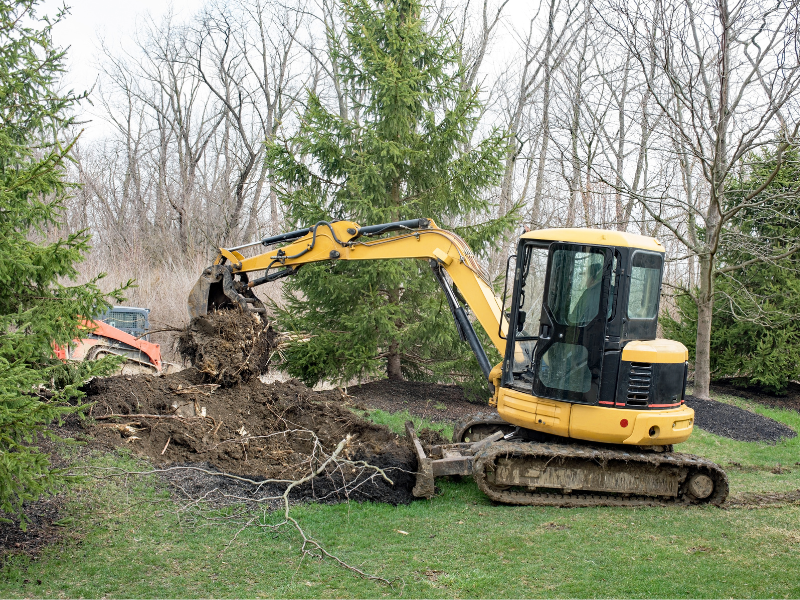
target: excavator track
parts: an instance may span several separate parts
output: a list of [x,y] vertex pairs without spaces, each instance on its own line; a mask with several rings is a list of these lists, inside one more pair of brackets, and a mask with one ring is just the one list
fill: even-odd
[[719,466],[704,458],[680,453],[632,452],[611,448],[518,441],[497,441],[478,453],[473,462],[473,476],[478,486],[490,499],[505,504],[570,507],[611,506],[637,506],[683,504],[702,504],[723,505],[729,489],[727,477]]
[[452,441],[455,443],[463,443],[476,442],[484,439],[496,431],[501,431],[505,434],[512,433],[518,428],[505,421],[495,412],[482,412],[476,414],[470,415],[454,423]]

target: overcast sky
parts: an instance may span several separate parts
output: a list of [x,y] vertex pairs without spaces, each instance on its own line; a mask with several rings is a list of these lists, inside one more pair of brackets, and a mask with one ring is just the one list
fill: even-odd
[[[118,40],[130,37],[139,21],[148,13],[152,14],[157,20],[172,7],[177,16],[189,16],[202,6],[203,0],[108,0],[66,0],[70,13],[54,30],[55,41],[59,46],[69,47],[68,58],[71,82],[77,87],[90,86],[97,76],[96,64],[98,41],[102,36],[112,47]],[[53,15],[65,0],[44,0],[40,5],[40,11]]]
[[[39,14],[55,15],[58,9],[66,3],[69,8],[69,13],[62,22],[54,28],[54,40],[59,47],[68,48],[67,57],[68,72],[64,81],[64,87],[79,92],[90,89],[98,78],[99,47],[101,38],[111,48],[130,47],[132,37],[137,27],[149,14],[157,23],[171,8],[178,22],[190,17],[200,10],[208,0],[40,0]],[[84,105],[87,112],[82,117],[88,121],[84,124],[83,140],[102,138],[109,125],[91,113],[95,111],[90,105]],[[507,15],[521,16],[528,12],[529,0],[511,0],[505,11]],[[513,43],[512,39],[505,39],[505,43]]]
[[[157,20],[172,7],[177,17],[190,16],[204,4],[202,0],[118,0],[66,0],[71,12],[54,30],[54,40],[60,47],[69,47],[67,55],[68,74],[64,85],[79,92],[91,88],[97,78],[98,46],[102,37],[111,48],[118,45],[120,40],[129,40],[137,24],[148,12]],[[39,7],[40,14],[54,15],[65,0],[43,0]],[[99,136],[106,125],[94,122],[85,126],[84,138]]]

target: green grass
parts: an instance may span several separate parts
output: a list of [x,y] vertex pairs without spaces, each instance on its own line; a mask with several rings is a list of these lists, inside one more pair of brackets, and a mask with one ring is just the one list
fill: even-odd
[[[81,485],[72,490],[67,518],[74,519],[64,539],[35,561],[15,556],[2,569],[0,597],[21,597],[363,597],[800,597],[800,506],[726,510],[709,507],[559,509],[492,505],[470,480],[440,482],[441,494],[432,500],[396,507],[374,504],[307,505],[292,510],[307,532],[348,563],[396,582],[391,588],[355,577],[331,562],[300,557],[298,536],[287,529],[277,534],[255,527],[244,530],[230,547],[226,547],[237,531],[237,525],[180,518],[160,483],[153,478],[133,478]],[[708,456],[728,468],[732,493],[800,489],[800,470],[797,438],[772,446],[733,441],[698,430],[679,450]],[[798,414],[744,405],[798,429]],[[97,466],[141,467],[126,455],[94,457]],[[409,414],[392,415],[372,410],[372,417],[399,431]],[[776,475],[769,472],[779,462],[791,472]],[[273,524],[280,514],[266,516]]]
[[[725,468],[731,484],[731,493],[750,492],[779,492],[800,489],[800,436],[783,440],[776,444],[739,442],[715,435],[696,428],[688,441],[676,447],[678,451],[704,456],[716,462]],[[783,423],[800,432],[800,413],[789,410],[768,408],[746,399],[715,393],[714,399],[732,404]],[[782,467],[783,473],[770,473],[778,466]]]
[[[437,431],[447,440],[452,440],[453,428],[452,424],[435,422],[412,415],[411,415],[407,409],[396,413],[391,413],[378,409],[367,411],[368,419],[378,424],[384,425],[396,433],[401,435],[405,435],[405,422],[411,420],[417,432],[424,428],[428,428]],[[360,416],[364,416],[366,412],[355,410],[353,411]]]

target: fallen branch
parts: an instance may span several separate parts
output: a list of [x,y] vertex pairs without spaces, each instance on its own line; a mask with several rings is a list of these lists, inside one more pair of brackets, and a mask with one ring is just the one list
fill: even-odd
[[[190,502],[178,509],[178,514],[186,514],[190,511],[194,512],[216,492],[225,498],[264,506],[265,512],[278,501],[283,509],[282,521],[274,524],[258,522],[259,516],[264,517],[266,512],[256,515],[241,513],[219,517],[203,517],[215,521],[245,518],[243,524],[221,551],[220,555],[234,543],[242,531],[253,525],[274,531],[288,525],[298,533],[302,541],[301,555],[330,560],[359,577],[392,586],[396,581],[368,573],[361,569],[348,563],[329,551],[318,541],[307,534],[300,524],[291,514],[290,495],[295,488],[307,483],[333,469],[335,472],[345,466],[374,472],[366,480],[358,483],[357,487],[378,476],[393,485],[392,481],[384,470],[365,461],[353,461],[342,458],[342,454],[351,442],[350,434],[340,441],[331,454],[324,453],[316,435],[312,431],[299,429],[290,431],[277,432],[269,436],[255,436],[251,439],[298,433],[309,433],[314,440],[308,472],[302,477],[295,479],[268,479],[259,481],[246,477],[194,466],[176,466],[139,471],[127,471],[113,467],[94,467],[94,471],[111,471],[105,475],[90,473],[93,478],[104,479],[180,471],[195,472],[227,478],[253,487],[256,493],[270,483],[284,487],[282,494],[255,498],[223,493],[216,488],[196,498],[177,485]],[[134,415],[107,415],[108,418]],[[170,438],[162,451],[162,456],[170,443]],[[348,481],[344,480],[344,491],[347,492]],[[313,468],[311,462],[318,462]]]
[[96,420],[102,420],[116,418],[145,418],[168,419],[177,419],[181,420],[198,419],[205,419],[210,417],[197,416],[193,417],[187,417],[176,415],[141,414],[112,414],[92,417]]
[[164,328],[153,330],[149,330],[143,334],[135,337],[135,339],[140,339],[152,334],[156,333],[167,332],[179,332],[183,331],[183,328],[173,327]]
[[199,384],[176,390],[173,390],[173,393],[178,395],[182,394],[199,393],[204,395],[209,396],[217,389],[220,387],[220,384]]

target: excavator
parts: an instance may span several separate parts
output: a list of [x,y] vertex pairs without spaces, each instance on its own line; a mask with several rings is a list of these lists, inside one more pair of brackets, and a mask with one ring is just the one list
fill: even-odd
[[[486,378],[495,412],[480,414],[455,427],[453,443],[423,449],[411,423],[405,424],[419,460],[414,496],[432,498],[435,476],[470,475],[491,500],[507,504],[565,506],[630,506],[674,504],[723,504],[729,491],[725,471],[706,458],[674,452],[672,447],[688,439],[694,427],[694,411],[685,404],[689,351],[679,342],[656,338],[665,249],[658,239],[619,231],[570,228],[547,229],[523,233],[508,260],[503,295],[498,298],[485,271],[463,239],[426,218],[366,226],[349,221],[320,222],[308,228],[268,237],[251,244],[221,249],[213,265],[205,269],[189,296],[189,315],[197,318],[211,311],[237,307],[260,314],[267,310],[252,291],[256,286],[295,274],[303,265],[320,261],[406,259],[427,260],[448,302],[461,339],[470,345]],[[469,308],[503,358],[502,363],[492,366],[462,302]],[[247,258],[241,251],[258,244],[273,249]]]

